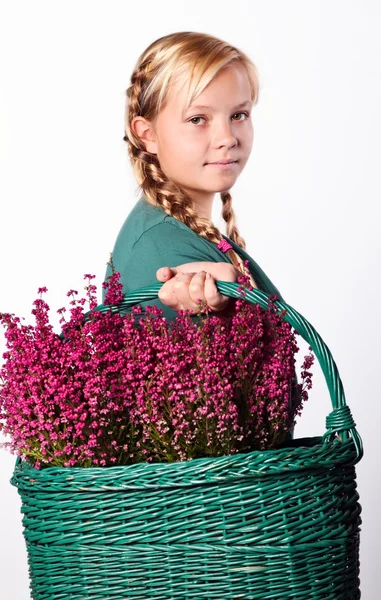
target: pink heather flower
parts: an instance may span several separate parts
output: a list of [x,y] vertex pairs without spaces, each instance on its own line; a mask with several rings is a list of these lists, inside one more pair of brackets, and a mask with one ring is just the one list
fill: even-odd
[[104,304],[117,305],[121,303],[123,299],[123,286],[119,281],[120,277],[120,273],[115,271],[111,255],[109,263],[112,270],[112,274],[102,284],[103,289],[107,290],[105,295]]
[[[2,444],[39,469],[45,466],[105,466],[136,463],[181,461],[204,456],[217,456],[260,449],[276,448],[287,436],[308,397],[307,389],[311,389],[313,354],[305,356],[301,376],[304,383],[295,385],[295,353],[299,350],[292,328],[275,306],[276,296],[271,296],[267,311],[245,300],[245,290],[251,289],[246,260],[246,274],[239,279],[241,296],[235,302],[233,316],[210,315],[204,302],[199,305],[201,324],[192,323],[188,311],[179,311],[177,318],[170,326],[157,306],[147,307],[145,317],[140,306],[134,306],[126,316],[111,308],[104,312],[94,310],[97,306],[97,287],[89,282],[96,277],[87,273],[86,298],[76,299],[78,291],[70,289],[70,318],[65,319],[66,307],[58,309],[62,331],[57,335],[49,321],[49,305],[41,298],[33,302],[34,326],[24,324],[13,314],[0,312],[0,321],[4,327],[7,350],[3,355],[4,362],[0,370],[0,431],[11,439]],[[114,270],[111,259],[112,273],[103,286],[106,290],[105,305],[119,305],[123,298],[119,272]],[[38,293],[47,293],[47,287],[40,287]],[[134,319],[138,315],[140,319],[137,326]],[[87,301],[89,312],[83,309]]]

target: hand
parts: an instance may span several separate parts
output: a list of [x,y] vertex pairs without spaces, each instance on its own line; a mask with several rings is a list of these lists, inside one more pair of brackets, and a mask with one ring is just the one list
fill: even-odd
[[[159,281],[165,281],[158,295],[161,301],[175,311],[182,310],[190,310],[196,314],[200,308],[199,303],[200,300],[206,301],[210,310],[214,312],[220,312],[227,308],[232,298],[220,294],[215,284],[215,279],[226,281],[232,281],[236,282],[239,272],[232,264],[226,263],[200,262],[196,263],[187,263],[174,267],[165,267],[158,270],[156,275]],[[207,272],[215,276],[209,279],[205,277]],[[199,269],[204,266],[207,271],[201,270],[196,271],[195,268]]]

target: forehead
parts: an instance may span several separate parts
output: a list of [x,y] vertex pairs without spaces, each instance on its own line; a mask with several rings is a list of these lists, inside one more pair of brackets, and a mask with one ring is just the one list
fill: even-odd
[[[240,65],[235,65],[220,71],[193,100],[190,100],[189,94],[190,80],[185,84],[181,81],[174,81],[171,86],[167,94],[166,105],[171,112],[175,112],[180,115],[184,115],[187,111],[188,107],[194,109],[203,109],[218,110],[218,107],[226,106],[227,109],[249,107],[253,104],[251,100],[251,88],[246,70]],[[221,89],[225,92],[221,95]]]

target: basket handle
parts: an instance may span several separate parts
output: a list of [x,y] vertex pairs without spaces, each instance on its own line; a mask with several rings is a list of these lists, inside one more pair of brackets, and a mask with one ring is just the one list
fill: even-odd
[[[348,434],[350,434],[355,445],[357,456],[353,464],[359,462],[363,455],[363,446],[361,438],[358,432],[349,407],[346,403],[344,391],[337,367],[329,349],[312,325],[299,313],[291,306],[280,300],[276,300],[273,304],[280,308],[279,312],[283,310],[287,311],[283,318],[294,328],[311,347],[318,360],[326,381],[330,395],[333,410],[326,418],[326,431],[323,436],[323,442],[330,442],[336,433],[344,440],[348,440]],[[104,312],[110,310],[114,312],[158,297],[158,292],[164,283],[160,283],[144,287],[124,295],[123,301],[118,305],[99,305],[84,315],[88,318],[90,312],[97,311]],[[240,285],[236,283],[216,280],[215,285],[220,293],[231,298],[243,298],[242,293],[239,289]],[[245,289],[245,299],[254,304],[259,304],[262,308],[267,309],[269,305],[270,294],[257,289],[250,291]]]

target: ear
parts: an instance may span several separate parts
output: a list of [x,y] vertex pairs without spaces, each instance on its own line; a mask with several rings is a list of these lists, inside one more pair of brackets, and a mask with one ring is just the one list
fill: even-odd
[[137,115],[131,122],[130,127],[134,132],[142,141],[146,151],[153,154],[157,154],[157,150],[156,137],[154,129],[152,123],[143,117]]

